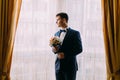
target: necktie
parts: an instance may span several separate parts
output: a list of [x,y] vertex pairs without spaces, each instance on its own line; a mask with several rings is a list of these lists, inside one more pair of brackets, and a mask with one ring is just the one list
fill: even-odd
[[60,31],[59,38],[62,32],[65,33],[67,31],[65,30],[61,30],[60,28]]
[[60,30],[60,32],[66,32],[66,30]]

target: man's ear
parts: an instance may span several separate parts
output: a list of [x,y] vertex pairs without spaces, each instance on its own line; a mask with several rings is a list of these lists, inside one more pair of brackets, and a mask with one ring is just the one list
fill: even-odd
[[64,20],[62,21],[67,22],[65,18],[62,19]]

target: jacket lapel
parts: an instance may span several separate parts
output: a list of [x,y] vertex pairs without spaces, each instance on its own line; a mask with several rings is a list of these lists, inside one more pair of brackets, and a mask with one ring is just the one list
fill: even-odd
[[59,31],[54,35],[60,37],[60,31]]

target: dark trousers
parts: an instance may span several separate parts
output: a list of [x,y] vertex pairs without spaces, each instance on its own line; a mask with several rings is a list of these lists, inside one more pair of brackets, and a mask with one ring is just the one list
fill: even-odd
[[70,72],[62,71],[56,71],[56,80],[76,80],[76,71],[70,71],[72,72],[68,71]]

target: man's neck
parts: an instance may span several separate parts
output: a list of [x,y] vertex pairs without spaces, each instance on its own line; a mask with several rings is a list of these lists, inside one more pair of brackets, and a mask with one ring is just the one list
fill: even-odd
[[61,30],[66,30],[70,27],[66,26],[68,27],[60,27]]
[[68,26],[64,27],[61,27],[61,29],[66,29],[67,27]]

